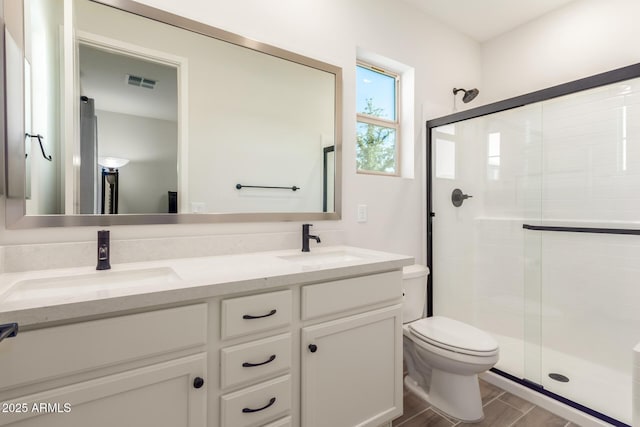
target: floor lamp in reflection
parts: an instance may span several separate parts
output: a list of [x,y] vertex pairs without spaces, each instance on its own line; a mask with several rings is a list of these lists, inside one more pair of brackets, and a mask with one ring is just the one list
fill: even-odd
[[118,191],[119,169],[126,165],[129,161],[128,159],[112,157],[100,157],[98,162],[102,169],[102,180],[101,197],[102,201],[101,206],[101,214],[118,214]]

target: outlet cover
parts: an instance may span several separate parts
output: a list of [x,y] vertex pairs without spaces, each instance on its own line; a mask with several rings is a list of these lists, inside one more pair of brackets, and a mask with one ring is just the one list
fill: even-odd
[[205,203],[203,202],[191,202],[191,209],[192,213],[204,213],[205,211]]

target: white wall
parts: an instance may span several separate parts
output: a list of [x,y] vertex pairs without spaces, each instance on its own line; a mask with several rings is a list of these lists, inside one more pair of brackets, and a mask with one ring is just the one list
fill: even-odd
[[[343,67],[343,220],[336,222],[314,222],[314,229],[322,236],[322,229],[342,230],[347,244],[408,254],[424,260],[424,185],[423,168],[424,120],[449,113],[452,105],[451,89],[455,86],[480,86],[480,54],[478,44],[424,15],[412,6],[393,0],[324,0],[284,0],[280,1],[248,0],[229,2],[205,2],[198,0],[143,0],[147,4],[264,42]],[[355,73],[356,51],[359,47],[398,61],[415,69],[415,179],[355,175]],[[243,224],[181,225],[111,227],[113,240],[166,236],[245,233],[282,233],[300,230],[298,223],[251,223]],[[96,227],[81,228],[46,229],[15,231],[1,229],[0,242],[7,244],[38,242],[61,242],[94,240]],[[358,204],[368,204],[368,223],[356,223],[356,208]]]
[[483,96],[481,102],[491,102],[519,95],[640,62],[640,51],[634,42],[640,39],[640,27],[637,22],[640,15],[640,3],[636,0],[577,0],[560,9],[484,43],[482,47],[482,69],[483,81],[480,89]]

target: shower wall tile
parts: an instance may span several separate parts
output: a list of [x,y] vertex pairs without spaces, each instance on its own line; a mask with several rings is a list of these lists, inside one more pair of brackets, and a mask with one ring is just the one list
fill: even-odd
[[639,221],[640,202],[640,150],[640,78],[632,82],[600,88],[545,102],[543,106],[544,115],[543,122],[543,218],[553,220],[618,221]]
[[522,343],[525,338],[524,322],[524,279],[525,261],[523,252],[524,236],[521,218],[488,218],[484,217],[475,219],[474,244],[468,245],[477,248],[472,258],[473,273],[471,277],[472,289],[472,299],[464,309],[468,313],[473,313],[473,318],[471,323],[482,329],[490,332],[499,343],[501,349],[501,357],[497,367],[515,375],[524,376],[524,347]]
[[[541,246],[543,275],[539,285],[542,298],[541,337],[544,351],[541,365],[545,388],[599,411],[623,420],[629,420],[631,415],[628,397],[631,393],[630,370],[632,359],[630,350],[640,339],[640,313],[637,308],[637,303],[640,299],[640,289],[637,285],[637,278],[640,274],[640,239],[636,236],[565,233],[544,233]],[[545,377],[550,372],[560,373],[570,378],[570,383],[557,383]]]
[[[541,110],[539,105],[533,105],[524,108],[485,118],[486,123],[486,129],[483,134],[476,136],[475,141],[487,141],[489,132],[499,134],[500,148],[499,166],[498,167],[499,175],[497,179],[485,179],[481,199],[477,201],[482,204],[484,216],[517,217],[522,217],[525,212],[538,213],[540,208],[541,170],[541,147],[542,135]],[[489,160],[486,150],[479,157],[480,163],[476,168],[475,176],[480,177],[488,174],[480,172],[489,167]]]
[[[640,340],[640,332],[637,327],[640,323],[640,312],[637,308],[637,303],[640,299],[640,289],[637,285],[637,279],[640,275],[640,239],[636,236],[614,235],[585,235],[574,233],[547,233],[543,236],[541,251],[544,255],[542,267],[543,329],[546,344],[559,351],[571,354],[582,354],[584,359],[623,370],[631,363],[630,349]],[[598,336],[598,346],[593,346],[593,336]],[[572,340],[564,339],[568,333]]]

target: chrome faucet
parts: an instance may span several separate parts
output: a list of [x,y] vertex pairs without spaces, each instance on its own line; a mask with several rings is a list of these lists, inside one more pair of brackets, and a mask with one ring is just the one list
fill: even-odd
[[317,243],[321,243],[320,237],[316,235],[310,235],[309,232],[309,227],[313,225],[311,224],[303,224],[302,227],[302,252],[309,252],[310,250],[309,245],[309,241],[310,239],[314,239]]
[[106,270],[111,268],[110,263],[110,232],[107,230],[98,230],[97,249],[97,265],[96,270]]

